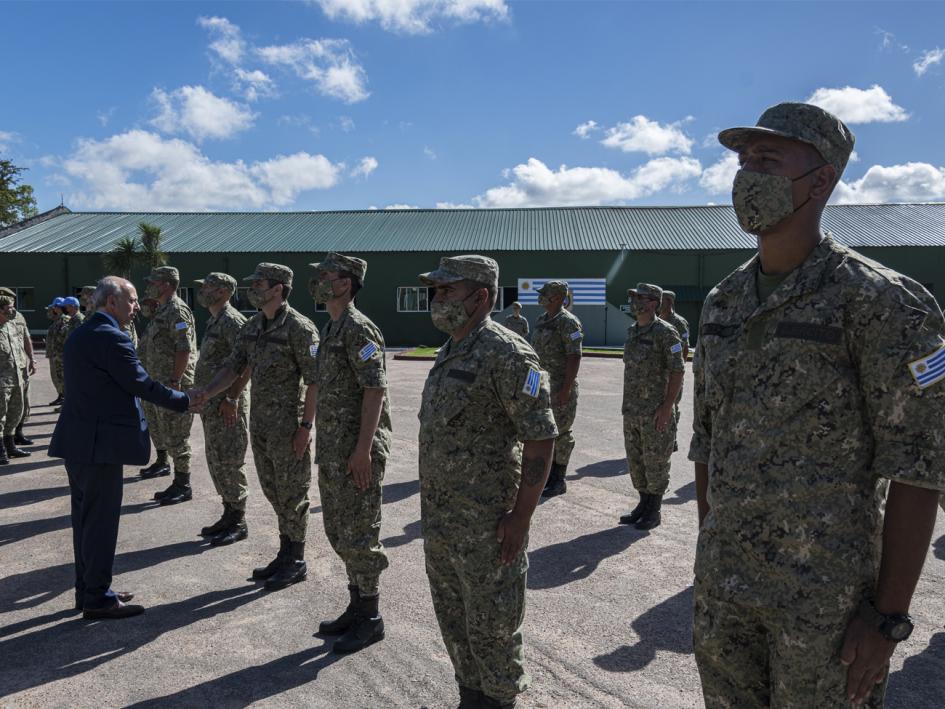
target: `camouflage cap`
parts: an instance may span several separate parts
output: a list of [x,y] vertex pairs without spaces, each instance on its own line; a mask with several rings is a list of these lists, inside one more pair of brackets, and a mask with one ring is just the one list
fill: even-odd
[[541,287],[537,289],[537,293],[544,296],[560,295],[567,296],[569,289],[569,285],[566,281],[556,280],[552,280],[544,283]]
[[855,144],[855,136],[843,122],[832,114],[817,106],[803,103],[781,103],[769,108],[763,113],[754,127],[736,127],[721,131],[718,136],[720,143],[731,150],[738,150],[748,138],[754,135],[775,135],[809,144],[816,149],[825,161],[837,169],[838,175],[843,172]]
[[180,278],[178,268],[171,266],[159,266],[152,268],[150,273],[144,280],[150,282],[180,283]]
[[335,252],[329,252],[321,262],[310,263],[309,266],[318,271],[326,271],[330,272],[343,271],[349,272],[363,282],[366,276],[367,264],[365,260],[359,258],[348,256]]
[[521,302],[515,301],[510,304],[510,307],[517,308],[522,308]]
[[219,272],[212,272],[202,279],[195,279],[194,282],[199,285],[207,284],[212,287],[219,287],[226,288],[234,292],[237,290],[237,282],[235,278],[225,273]]
[[4,296],[12,298],[15,298],[16,294],[11,288],[5,287],[0,286],[0,296]]
[[283,265],[265,262],[261,262],[256,267],[255,272],[243,278],[243,281],[264,280],[281,283],[291,286],[293,279],[293,272],[291,268]]
[[637,295],[653,299],[658,301],[662,299],[663,291],[659,286],[645,283],[638,283],[636,288],[627,289],[628,296]]
[[468,279],[482,284],[497,287],[498,281],[499,268],[496,261],[488,257],[473,254],[450,257],[442,257],[436,270],[418,275],[420,280],[427,285],[437,285],[455,282]]
[[81,288],[81,292],[80,294],[84,296],[91,295],[95,292],[97,286],[93,285],[86,285]]
[[14,301],[13,297],[5,295],[0,295],[0,308],[9,305],[13,305]]
[[676,294],[673,290],[663,289],[662,294],[662,296],[674,300],[676,299]]

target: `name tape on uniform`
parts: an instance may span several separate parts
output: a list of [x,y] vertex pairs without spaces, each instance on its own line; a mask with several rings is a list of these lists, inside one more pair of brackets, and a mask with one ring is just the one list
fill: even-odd
[[924,389],[940,381],[945,378],[945,345],[942,345],[940,348],[926,356],[912,362],[908,365],[914,379],[920,389]]
[[530,367],[522,391],[525,394],[536,399],[540,388],[541,376],[541,371]]
[[378,346],[373,342],[368,342],[359,352],[359,357],[361,361],[366,361],[372,357],[378,350]]
[[175,329],[178,330],[184,330],[188,329],[188,324],[185,322],[180,322],[175,325]]

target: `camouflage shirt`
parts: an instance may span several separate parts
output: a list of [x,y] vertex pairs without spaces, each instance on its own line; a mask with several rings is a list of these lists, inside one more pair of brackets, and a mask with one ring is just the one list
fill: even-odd
[[50,323],[47,331],[46,344],[46,354],[48,358],[56,358],[61,357],[64,344],[64,332],[70,317],[64,314]]
[[252,368],[251,382],[252,386],[251,423],[264,424],[274,418],[301,418],[304,407],[304,387],[316,382],[316,361],[319,339],[317,329],[311,321],[286,303],[277,312],[270,322],[261,310],[243,326],[236,346],[224,365],[238,374],[248,366]]
[[19,347],[15,349],[14,354],[17,366],[25,370],[29,365],[29,357],[24,344],[26,338],[30,337],[28,325],[24,316],[18,310],[15,317],[12,322],[7,323],[4,327],[9,327],[15,331],[15,337]]
[[690,334],[688,321],[676,312],[674,311],[666,318],[660,318],[675,328],[685,348],[689,348],[690,338]]
[[22,386],[22,368],[17,361],[17,349],[22,349],[22,340],[13,320],[0,327],[0,388],[13,388]]
[[383,336],[376,325],[350,303],[338,321],[330,320],[322,327],[317,359],[316,463],[321,464],[345,462],[354,450],[360,431],[363,391],[367,388],[385,389],[382,411],[372,446],[372,456],[386,459],[390,451],[392,425],[391,420]]
[[561,387],[564,380],[567,355],[582,355],[583,330],[579,319],[563,307],[554,317],[544,313],[537,320],[531,339],[532,346],[539,357],[542,367],[549,373],[551,392],[557,392]]
[[424,536],[450,537],[454,542],[478,545],[491,534],[494,543],[495,526],[502,514],[514,507],[521,475],[521,441],[554,438],[558,434],[551,408],[548,381],[533,350],[521,339],[488,318],[457,344],[451,340],[441,348],[424,386],[419,417],[419,471],[421,487],[421,513]]
[[635,323],[628,329],[628,336],[624,349],[623,359],[625,368],[622,413],[632,415],[652,415],[663,402],[671,373],[685,371],[682,355],[682,344],[675,328],[665,321],[657,317],[651,323],[642,327]]
[[523,337],[527,338],[529,333],[529,325],[528,321],[525,317],[520,315],[510,314],[504,320],[503,325],[508,329]]
[[63,331],[63,348],[68,337],[84,322],[85,317],[80,311],[70,317],[69,320]]
[[819,608],[852,607],[875,583],[880,552],[882,478],[945,491],[945,383],[940,369],[945,359],[945,322],[936,301],[921,285],[824,237],[807,259],[761,304],[756,293],[757,256],[731,274],[710,293],[704,305],[694,363],[695,385],[694,433],[689,459],[708,464],[708,513],[699,536],[695,572],[724,597],[780,608],[792,607],[800,617]]
[[[236,348],[240,332],[247,319],[228,302],[217,315],[212,315],[208,321],[200,346],[199,355],[195,368],[194,383],[196,387],[203,387],[210,383],[217,371],[223,368],[231,352]],[[204,409],[214,411],[226,394],[225,392],[210,400]]]
[[192,386],[197,350],[194,319],[191,309],[175,294],[163,305],[157,309],[142,338],[141,349],[145,356],[144,367],[152,378],[167,385],[173,378],[175,357],[178,352],[190,352],[187,366],[181,378],[181,387]]

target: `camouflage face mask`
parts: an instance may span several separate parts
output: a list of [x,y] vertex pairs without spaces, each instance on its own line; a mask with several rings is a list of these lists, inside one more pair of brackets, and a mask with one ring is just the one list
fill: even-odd
[[342,279],[335,279],[331,280],[318,278],[320,279],[312,279],[309,286],[310,292],[315,302],[320,304],[324,304],[335,297],[333,286],[334,281]]
[[761,173],[740,169],[734,178],[732,194],[733,205],[741,227],[745,232],[756,235],[769,230],[803,207],[810,201],[810,197],[795,209],[793,202],[792,183],[808,176],[824,165],[820,165],[795,178]]
[[157,299],[160,295],[160,290],[158,285],[153,282],[149,282],[145,289],[145,296]]
[[472,316],[465,311],[465,301],[475,295],[479,291],[474,291],[461,300],[455,301],[433,301],[430,306],[431,319],[436,328],[450,335],[464,326]]

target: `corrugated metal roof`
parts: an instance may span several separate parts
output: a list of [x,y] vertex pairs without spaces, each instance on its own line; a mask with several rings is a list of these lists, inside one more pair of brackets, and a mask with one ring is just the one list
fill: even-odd
[[[436,210],[390,210],[260,213],[68,213],[26,227],[0,239],[0,253],[99,253],[109,250],[119,237],[136,234],[138,222],[149,222],[163,229],[162,249],[169,253],[224,252],[322,252],[342,249],[353,252],[428,251],[613,251],[625,248],[638,251],[713,250],[754,249],[755,241],[739,229],[731,206],[700,206],[692,207],[579,207],[512,209]],[[826,208],[823,223],[841,243],[854,247],[875,246],[945,246],[945,203],[919,204],[833,205]]]

